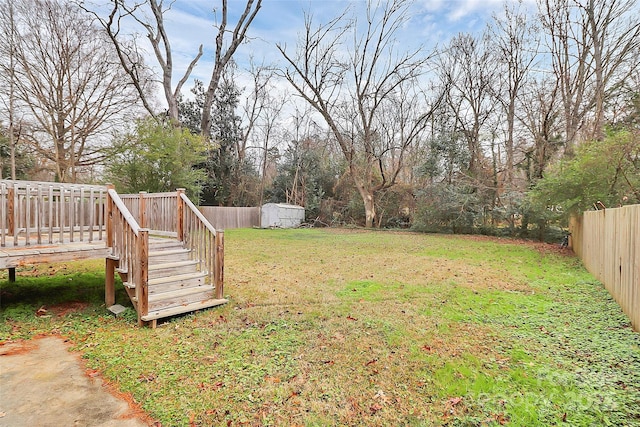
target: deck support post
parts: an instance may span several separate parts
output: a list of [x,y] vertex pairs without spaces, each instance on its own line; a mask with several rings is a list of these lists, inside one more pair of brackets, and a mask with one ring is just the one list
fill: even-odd
[[117,261],[110,258],[106,258],[105,273],[105,303],[107,308],[115,304],[115,270]]
[[16,281],[16,271],[15,267],[11,267],[9,268],[8,269],[8,281],[12,283]]
[[[114,239],[114,235],[113,212],[114,208],[113,204],[113,200],[108,190],[115,190],[115,186],[112,184],[107,184],[105,215],[106,229],[106,245],[112,252],[108,255],[113,255]],[[115,269],[117,261],[107,257],[105,264],[105,303],[107,307],[115,304]]]
[[148,291],[148,264],[149,242],[149,229],[140,229],[136,248],[137,252],[136,256],[138,261],[138,267],[134,274],[136,275],[135,290],[137,301],[139,323],[143,323],[140,318],[147,315],[149,310]]
[[224,270],[224,230],[217,230],[215,236],[215,261],[214,265],[215,269],[214,277],[215,283],[215,295],[218,300],[223,298]]

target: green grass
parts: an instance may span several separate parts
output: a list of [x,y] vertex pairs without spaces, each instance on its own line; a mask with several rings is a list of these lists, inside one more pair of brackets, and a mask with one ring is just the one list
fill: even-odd
[[[26,279],[19,273],[17,284],[2,283],[1,339],[16,339],[54,331],[70,338],[92,368],[130,394],[162,425],[349,426],[492,426],[505,425],[640,426],[640,338],[603,287],[584,270],[578,260],[547,246],[493,239],[352,230],[230,230],[226,232],[225,293],[231,302],[220,308],[173,319],[155,330],[136,327],[134,312],[117,319],[107,315],[101,302],[103,278],[102,264],[67,265],[66,274],[48,275],[46,267]],[[74,310],[59,310],[75,301],[83,302]],[[33,315],[44,304],[48,316]]]

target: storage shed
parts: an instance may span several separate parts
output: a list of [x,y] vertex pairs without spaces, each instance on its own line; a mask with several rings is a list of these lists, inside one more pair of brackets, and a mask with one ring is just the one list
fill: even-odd
[[291,228],[298,227],[305,220],[305,209],[301,206],[277,203],[267,203],[262,206],[261,213],[261,227],[264,228],[276,227],[283,228]]

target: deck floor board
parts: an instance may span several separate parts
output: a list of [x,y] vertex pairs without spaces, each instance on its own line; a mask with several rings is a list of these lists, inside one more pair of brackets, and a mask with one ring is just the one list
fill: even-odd
[[7,239],[7,245],[0,248],[0,269],[21,267],[27,265],[42,263],[69,261],[75,260],[99,258],[104,258],[108,256],[109,250],[106,246],[105,241],[97,240],[90,242],[72,242],[68,240],[63,242],[36,244],[32,243],[27,245],[23,238],[14,246],[13,239]]

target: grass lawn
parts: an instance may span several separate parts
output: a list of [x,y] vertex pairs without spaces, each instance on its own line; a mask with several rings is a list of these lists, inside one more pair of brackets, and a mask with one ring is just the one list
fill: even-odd
[[[59,333],[69,338],[93,368],[130,395],[162,426],[441,426],[533,426],[560,425],[583,426],[640,426],[640,337],[603,287],[584,270],[579,260],[548,246],[491,239],[359,230],[230,230],[226,232],[225,295],[231,302],[223,307],[173,319],[157,329],[137,328],[134,312],[116,319],[107,315],[103,303],[103,261],[40,267],[19,273],[15,286],[0,277],[2,287],[0,341],[27,338],[40,333]],[[118,301],[130,306],[122,292]]]

